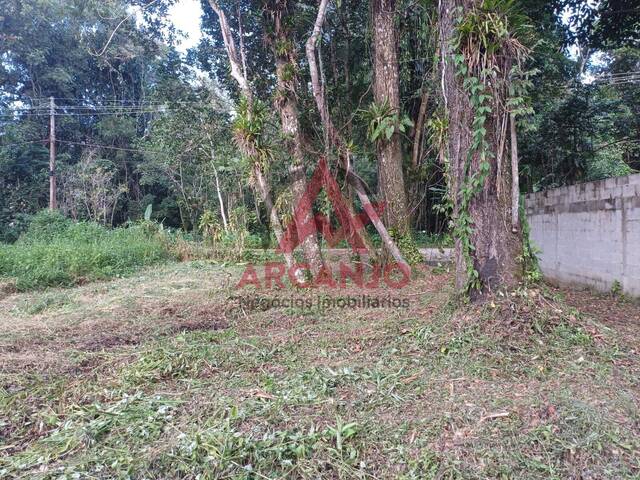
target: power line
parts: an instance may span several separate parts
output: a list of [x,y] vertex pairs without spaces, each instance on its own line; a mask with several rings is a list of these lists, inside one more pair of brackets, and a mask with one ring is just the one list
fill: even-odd
[[[158,108],[162,107],[165,108],[169,106],[166,104],[144,104],[146,105],[133,106],[103,105],[57,105],[55,110],[102,110],[107,109],[116,111],[121,110],[125,111],[132,110],[154,108]],[[34,107],[31,109],[40,109],[43,107]]]
[[[75,113],[54,113],[53,116],[90,116],[113,115],[129,115],[136,114],[159,113],[174,113],[175,111],[168,110],[162,109],[164,110],[145,110],[109,112],[107,111],[87,112]],[[38,111],[34,113],[32,112],[21,112],[31,116],[45,116],[49,118],[50,114],[43,111]],[[14,118],[14,115],[4,114],[0,116],[1,117],[5,117]]]
[[[151,101],[154,99],[146,100],[117,100],[119,99],[112,100],[106,99],[93,101],[87,98],[71,97],[54,97],[55,100],[66,101],[84,102],[97,105],[104,104],[116,105],[129,103],[133,106],[142,105],[152,105],[172,103],[181,104],[191,104],[208,105],[209,103],[205,101],[197,100],[189,101],[191,100],[181,100],[167,101],[160,103],[157,101]],[[32,102],[37,101],[43,102],[48,101],[49,97],[44,98],[29,98],[28,100]]]
[[[157,104],[155,105],[146,105],[138,107],[122,107],[100,106],[57,106],[54,115],[88,115],[106,115],[154,113],[173,113],[183,111],[179,108],[170,107],[165,104]],[[6,111],[13,112],[13,115],[9,113],[0,114],[0,116],[9,117],[16,115],[24,114],[36,116],[50,116],[50,110],[43,107],[19,107],[17,108],[7,108]]]
[[[140,99],[103,99],[99,101],[103,103],[106,102],[127,102],[136,103],[140,102]],[[63,100],[84,101],[89,100],[85,97],[52,97],[56,100]],[[51,97],[22,97],[34,101],[45,101]]]
[[633,73],[635,74],[623,75],[625,76],[607,77],[598,77],[597,80],[608,82],[613,81],[622,81],[630,79],[640,78],[640,73]]
[[[145,109],[157,107],[168,108],[170,104],[166,103],[153,103],[155,104],[133,105],[61,105],[59,104],[55,106],[55,110],[64,109],[100,109],[123,110],[125,111],[130,110]],[[7,110],[15,111],[44,110],[50,109],[51,108],[44,105],[30,105],[26,106],[4,107]]]
[[90,147],[109,149],[113,150],[126,151],[140,153],[148,153],[160,155],[164,155],[168,156],[169,154],[165,152],[148,150],[137,149],[124,147],[118,147],[105,145],[95,144],[83,142],[77,142],[57,139],[56,142],[77,145],[81,146]]
[[17,142],[15,142],[7,144],[0,144],[0,148],[3,148],[13,146],[28,144],[37,143],[43,143],[48,141],[48,139],[42,139],[38,140],[32,140]]
[[636,78],[623,81],[611,82],[599,82],[599,85],[603,85],[616,86],[623,85],[636,84],[640,83],[640,77]]
[[[124,100],[120,101],[114,100],[92,100],[85,98],[53,98],[62,102],[69,101],[80,103],[77,105],[66,105],[58,103],[55,108],[141,108],[158,106],[181,105],[189,105],[214,106],[213,102],[209,102],[200,100],[169,100],[165,101],[141,100]],[[42,99],[28,99],[27,101],[40,104],[10,107],[17,110],[24,109],[29,109],[48,108],[48,104]]]
[[618,85],[628,83],[635,83],[636,81],[640,81],[640,71],[630,71],[628,72],[621,72],[611,73],[601,77],[593,79],[595,83],[603,84]]
[[[135,106],[103,105],[57,105],[55,109],[57,114],[64,113],[84,113],[103,112],[116,113],[141,112],[145,113],[151,111],[181,111],[187,106],[192,106],[213,107],[210,105],[193,102],[174,102],[172,103],[160,103],[139,105]],[[0,107],[0,111],[20,113],[31,113],[35,114],[45,112],[49,113],[50,108],[43,106],[23,106],[19,107]],[[218,108],[213,109],[219,112],[225,110]]]
[[[77,113],[73,112],[67,113],[54,113],[54,116],[85,116],[118,115],[125,115],[155,113],[166,113],[173,112],[169,110],[146,110],[124,111],[114,111],[110,112],[106,111],[88,112],[83,112]],[[35,113],[34,116],[48,116],[48,114]]]
[[628,72],[613,72],[608,74],[608,75],[613,76],[620,75],[639,74],[640,74],[640,71],[630,71]]
[[[57,104],[55,108],[121,108],[125,109],[136,108],[142,108],[150,106],[166,106],[170,103],[166,102],[161,103],[157,102],[155,103],[148,103],[136,105],[105,104],[83,104],[75,105]],[[39,105],[24,105],[12,107],[5,107],[8,108],[17,110],[40,109],[44,109],[48,108],[45,104]]]
[[[107,109],[101,108],[97,109],[83,108],[63,109],[57,108],[55,114],[58,115],[86,114],[100,114],[104,113],[109,114],[128,114],[154,112],[171,112],[178,111],[164,108],[160,108],[148,107],[150,108],[132,109]],[[9,110],[13,113],[0,114],[4,116],[19,115],[38,115],[46,113],[49,116],[49,111],[45,109],[22,109],[18,110]]]
[[[78,142],[66,140],[56,139],[56,143],[61,143],[81,146],[107,149],[119,151],[124,151],[138,153],[143,153],[167,156],[167,157],[171,155],[170,153],[161,151],[148,150],[132,148],[124,147],[120,147],[83,142]],[[47,141],[46,139],[43,141]]]
[[[122,108],[126,109],[131,108],[141,108],[149,106],[166,106],[172,103],[183,104],[187,103],[190,104],[198,104],[205,105],[204,103],[196,102],[170,102],[146,102],[134,105],[116,104],[88,103],[75,105],[61,104],[56,104],[56,108]],[[25,105],[13,107],[9,107],[7,108],[22,109],[26,109],[49,108],[44,104],[33,104],[31,105]]]

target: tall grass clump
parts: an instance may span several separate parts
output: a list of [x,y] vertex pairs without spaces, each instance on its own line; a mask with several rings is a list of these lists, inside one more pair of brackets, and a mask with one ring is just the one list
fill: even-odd
[[13,245],[0,245],[0,276],[12,278],[17,289],[21,291],[55,286],[69,286],[95,280],[107,279],[130,273],[143,266],[160,262],[169,259],[172,255],[169,250],[168,244],[161,236],[151,235],[138,226],[133,226],[110,229],[94,223],[81,222],[76,223],[56,212],[43,211],[34,216],[26,232]]

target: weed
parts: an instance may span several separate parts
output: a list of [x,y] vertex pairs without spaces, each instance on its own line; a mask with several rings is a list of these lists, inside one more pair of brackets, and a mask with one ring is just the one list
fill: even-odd
[[69,286],[87,281],[106,279],[129,274],[140,267],[166,260],[170,255],[165,245],[156,237],[148,237],[139,227],[109,229],[93,223],[74,223],[57,214],[37,214],[28,230],[14,245],[0,245],[0,276],[15,278],[16,289],[23,291],[53,286]]
[[[434,276],[416,277],[411,305],[406,311],[372,310],[309,311],[304,316],[300,309],[255,309],[233,319],[226,330],[180,330],[191,311],[183,306],[205,304],[213,309],[227,300],[229,279],[242,271],[201,261],[152,268],[134,278],[62,291],[74,300],[56,292],[16,294],[2,301],[8,308],[2,319],[7,331],[0,350],[0,478],[68,479],[75,478],[181,478],[190,479],[337,478],[468,479],[485,478],[634,478],[639,470],[637,337],[616,339],[617,332],[545,295],[544,300],[526,289],[494,299],[496,306],[479,307],[454,301]],[[136,342],[83,351],[78,337],[88,332],[77,330],[75,341],[65,340],[87,317],[93,335],[126,331],[132,320],[146,328]],[[54,314],[31,318],[22,313],[28,304],[39,302],[47,309],[62,308]],[[636,307],[605,296],[611,308],[624,308],[634,315]],[[35,357],[24,347],[36,336]],[[162,329],[150,327],[160,320],[166,322]]]
[[[164,424],[171,420],[176,402],[157,396],[147,396],[139,392],[133,395],[113,391],[107,393],[105,402],[71,406],[65,416],[50,414],[46,420],[50,428],[49,433],[25,450],[12,457],[4,466],[0,462],[0,472],[6,475],[32,472],[27,474],[31,478],[38,476],[45,478],[81,478],[94,475],[111,476],[122,469],[126,471],[138,462],[134,451],[144,449],[145,444],[158,438],[162,432]],[[73,462],[51,470],[41,467],[54,463],[78,449],[89,449],[90,453],[79,457]],[[38,475],[38,471],[46,473]]]
[[168,379],[191,377],[196,377],[203,374],[212,372],[219,366],[220,360],[216,357],[219,353],[219,348],[216,341],[220,334],[205,332],[180,334],[169,341],[162,341],[142,353],[136,362],[128,366],[122,373],[122,378],[128,383],[133,385],[148,384]]
[[612,285],[610,291],[611,295],[614,296],[619,296],[621,295],[623,290],[622,287],[621,283],[617,280],[615,280]]

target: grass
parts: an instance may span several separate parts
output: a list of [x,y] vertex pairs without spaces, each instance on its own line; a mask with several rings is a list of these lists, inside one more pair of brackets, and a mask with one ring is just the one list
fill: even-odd
[[35,217],[26,233],[14,244],[0,244],[0,277],[8,277],[19,291],[49,287],[69,286],[89,281],[106,279],[129,274],[141,267],[166,260],[170,255],[167,246],[160,238],[151,236],[138,227],[108,229],[97,224],[89,223],[75,223],[55,213],[42,212]]
[[[543,289],[522,289],[481,308],[459,304],[451,298],[451,278],[428,270],[420,272],[409,287],[393,294],[410,299],[410,307],[399,309],[282,308],[242,309],[232,299],[241,269],[201,261],[153,267],[126,278],[64,290],[19,293],[0,300],[0,386],[0,478],[106,478],[209,479],[318,478],[487,479],[637,478],[640,468],[638,337],[580,312]],[[251,296],[316,299],[336,292],[284,290],[243,294]],[[609,297],[608,312],[619,309],[617,300]],[[390,292],[379,289],[366,294],[387,296]]]
[[[168,232],[155,223],[146,221],[136,225],[110,229],[95,223],[74,222],[58,213],[45,210],[32,217],[25,233],[13,244],[0,244],[0,292],[13,290],[24,291],[54,287],[68,287],[98,280],[105,280],[128,275],[143,267],[169,260],[217,259],[233,262],[242,261],[255,263],[278,260],[280,256],[271,249],[262,248],[273,244],[273,239],[268,239],[265,246],[258,235],[250,234],[242,243],[231,234],[225,236],[215,247],[206,242],[195,240],[192,235],[179,232]],[[431,236],[416,232],[415,237],[417,246],[447,246],[451,240],[446,236]],[[34,314],[49,307],[48,302],[57,302],[46,296],[29,308]],[[372,235],[373,243],[380,244],[379,237]],[[337,247],[345,248],[349,245],[343,240]],[[421,261],[420,253],[415,253]],[[245,244],[245,251],[240,245]]]

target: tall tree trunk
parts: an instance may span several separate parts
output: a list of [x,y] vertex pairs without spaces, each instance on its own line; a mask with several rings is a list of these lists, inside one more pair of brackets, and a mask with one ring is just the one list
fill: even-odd
[[[214,173],[216,190],[220,206],[220,211],[223,222],[223,226],[226,233],[228,230],[228,225],[226,213],[223,199],[219,181],[219,176],[216,168],[213,164],[213,171]],[[212,157],[214,156],[212,152]]]
[[[399,87],[398,35],[395,23],[396,9],[396,0],[371,0],[374,60],[373,65],[374,76],[373,89],[374,100],[377,105],[387,104],[398,118],[401,113]],[[397,128],[390,139],[382,138],[377,141],[378,175],[380,197],[385,201],[384,219],[388,228],[392,228],[403,234],[409,232],[409,221],[407,213],[407,205],[402,165],[402,154],[401,139]]]
[[304,256],[310,267],[311,272],[314,276],[318,274],[323,266],[321,251],[318,243],[316,227],[313,218],[313,206],[306,194],[307,187],[303,141],[299,118],[299,113],[297,101],[297,87],[295,43],[290,37],[283,24],[286,5],[276,2],[267,5],[275,6],[276,10],[266,10],[273,20],[274,34],[272,45],[276,63],[277,91],[275,103],[280,115],[282,132],[285,138],[285,143],[292,160],[289,166],[289,172],[291,176],[291,186],[295,204],[299,213],[294,216],[298,235],[301,240]]
[[[449,181],[449,190],[453,205],[454,221],[458,222],[461,216],[469,215],[471,230],[467,237],[472,248],[465,250],[463,239],[458,236],[455,240],[456,284],[459,289],[464,289],[469,283],[469,267],[475,269],[484,290],[488,291],[502,286],[509,287],[516,285],[519,275],[518,257],[521,253],[522,244],[520,235],[511,231],[511,193],[508,188],[498,188],[499,182],[507,183],[510,179],[510,168],[504,168],[498,173],[499,129],[494,127],[501,124],[494,115],[499,115],[500,108],[495,106],[495,100],[484,126],[487,131],[486,138],[491,154],[484,159],[489,163],[489,170],[478,192],[474,194],[465,213],[463,209],[464,189],[468,189],[468,179],[475,172],[480,172],[481,159],[477,151],[469,157],[472,143],[474,112],[461,78],[457,78],[453,49],[456,15],[466,15],[472,6],[479,4],[481,0],[440,0],[439,9],[440,48],[443,53],[441,63],[441,85],[444,105],[448,118],[448,143],[444,151],[450,164]],[[473,264],[468,265],[467,257]]]
[[424,89],[421,98],[419,110],[415,125],[415,131],[413,140],[412,155],[412,166],[416,171],[422,156],[423,144],[423,131],[425,126],[425,122],[429,97],[429,91],[427,87],[423,87]]
[[511,112],[509,117],[510,129],[511,157],[512,191],[512,232],[515,233],[519,230],[519,202],[520,198],[519,177],[519,166],[518,151],[517,134],[515,113]]
[[[243,53],[239,56],[226,15],[215,0],[208,0],[211,7],[218,16],[220,26],[227,55],[231,69],[231,74],[238,84],[249,105],[249,111],[251,111],[253,103],[253,97],[250,85],[241,61]],[[269,182],[262,169],[260,159],[255,157],[255,148],[251,145],[245,145],[243,153],[249,158],[253,159],[253,168],[258,192],[267,209],[270,218],[271,226],[278,242],[282,241],[283,235],[283,231],[281,223],[273,204]],[[295,260],[291,252],[284,252],[285,262],[290,269],[295,264]],[[299,269],[296,274],[300,273]]]
[[[269,184],[261,168],[256,163],[254,166],[254,174],[256,183],[256,187],[264,203],[269,215],[270,225],[279,243],[284,236],[282,225],[278,216],[277,211],[273,203]],[[295,261],[291,252],[284,252],[286,263],[289,268],[295,264]]]
[[[320,114],[322,125],[327,139],[331,146],[336,148],[341,167],[346,171],[347,178],[352,180],[354,188],[367,214],[381,237],[383,244],[398,264],[406,266],[409,270],[408,265],[371,203],[360,178],[353,172],[348,149],[344,140],[339,132],[335,127],[324,96],[324,90],[316,58],[316,45],[320,38],[321,31],[325,20],[329,0],[320,0],[313,31],[306,43],[306,54],[309,66],[313,96]],[[367,249],[372,251],[367,243]],[[352,218],[356,215],[352,213]]]

